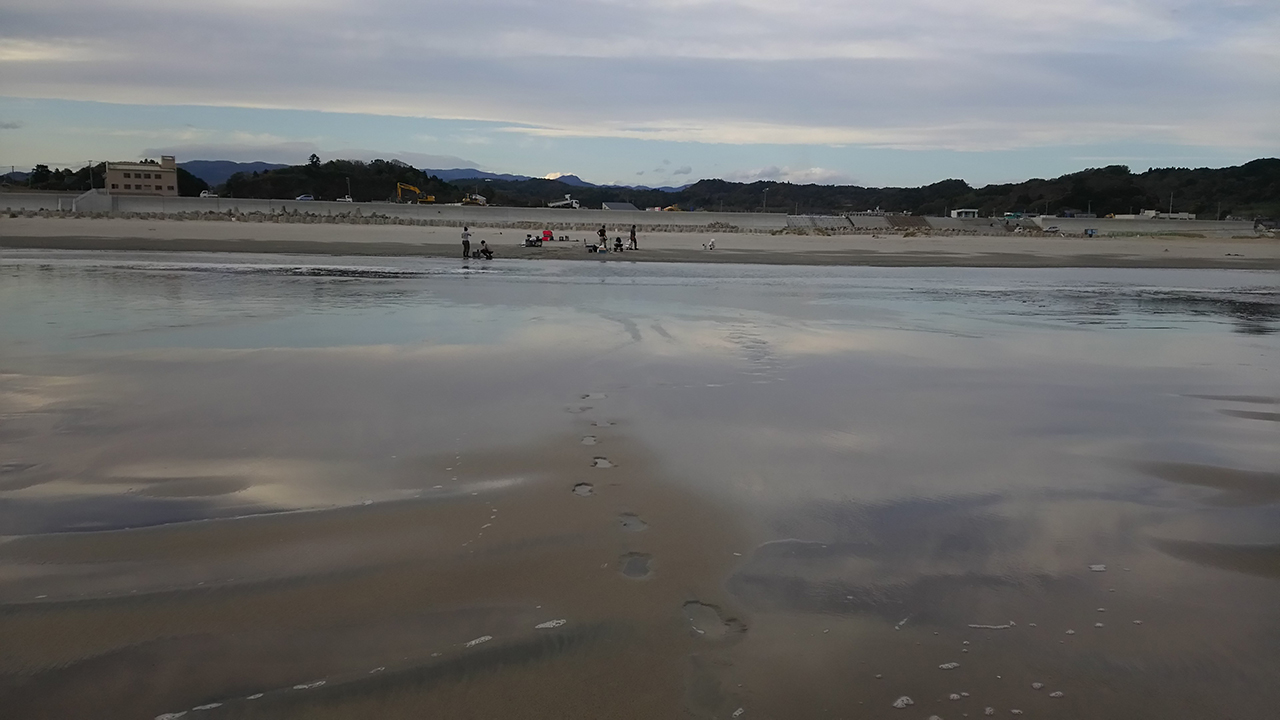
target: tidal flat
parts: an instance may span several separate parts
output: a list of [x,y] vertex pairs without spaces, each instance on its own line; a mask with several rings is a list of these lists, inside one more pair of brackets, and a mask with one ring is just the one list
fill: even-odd
[[894,268],[396,258],[26,250],[0,255],[0,713],[13,718],[899,718],[1007,716],[1062,718],[1269,717],[1280,700],[1280,300],[1275,273],[1245,270]]

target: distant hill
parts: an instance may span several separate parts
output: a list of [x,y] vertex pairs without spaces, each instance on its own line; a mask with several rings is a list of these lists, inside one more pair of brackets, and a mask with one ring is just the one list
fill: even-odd
[[417,170],[400,163],[337,161],[314,166],[298,166],[237,173],[226,186],[237,197],[290,198],[305,192],[329,199],[345,195],[349,175],[356,200],[383,200],[395,196],[395,182],[408,182],[437,197],[437,202],[455,202],[476,187],[494,205],[539,207],[570,194],[585,207],[598,208],[603,202],[629,202],[640,208],[675,205],[684,210],[760,211],[767,191],[768,211],[827,214],[876,209],[939,217],[950,209],[975,208],[983,217],[1018,212],[1058,215],[1091,211],[1099,216],[1169,208],[1171,196],[1174,212],[1191,212],[1204,219],[1232,217],[1280,217],[1280,159],[1267,158],[1228,168],[1158,168],[1135,174],[1123,165],[1089,169],[1055,178],[975,187],[954,178],[919,187],[881,187],[806,185],[767,181],[740,183],[708,178],[686,186],[657,188],[594,185],[569,174],[555,180],[489,173],[475,169]]
[[234,174],[238,172],[250,173],[283,168],[288,166],[283,164],[260,162],[250,162],[244,163],[219,160],[194,160],[179,163],[179,167],[186,170],[199,179],[203,180],[211,186],[223,184]]
[[446,182],[453,182],[463,180],[492,180],[519,181],[531,179],[529,176],[491,173],[473,168],[456,168],[452,169],[423,169],[422,172],[430,176],[434,176]]

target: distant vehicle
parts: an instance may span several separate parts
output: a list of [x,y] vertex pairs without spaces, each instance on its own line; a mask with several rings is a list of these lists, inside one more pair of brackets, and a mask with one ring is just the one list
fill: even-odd
[[336,199],[337,202],[345,202],[349,203],[354,202],[350,195],[337,198]]
[[580,209],[580,202],[571,198],[570,194],[564,195],[564,200],[548,203],[548,208],[565,208]]
[[1049,226],[1051,227],[1045,228],[1044,232],[1051,233],[1060,232],[1060,228],[1057,226]]
[[[424,194],[418,187],[404,183],[397,183],[397,201],[402,202],[424,204],[435,202],[435,196]],[[406,200],[404,193],[405,189],[414,192],[416,197],[412,197]]]
[[487,206],[487,200],[484,196],[477,194],[465,194],[461,202],[462,205],[477,206]]
[[201,198],[217,198],[218,195],[207,190],[201,192],[199,196]]
[[298,201],[312,201],[316,198],[309,194],[304,194],[296,197],[295,200]]

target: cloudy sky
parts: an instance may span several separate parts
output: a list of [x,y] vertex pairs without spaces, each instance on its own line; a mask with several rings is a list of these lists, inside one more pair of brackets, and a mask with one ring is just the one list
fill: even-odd
[[0,164],[22,166],[176,153],[180,158],[301,162],[312,152],[332,157],[398,157],[422,167],[470,166],[531,175],[574,173],[594,182],[662,185],[709,177],[916,185],[956,176],[978,184],[1054,175],[1091,166],[1223,166],[1280,152],[1280,0],[812,0],[806,4],[759,0],[482,0],[414,3],[403,0],[6,0],[0,8]]

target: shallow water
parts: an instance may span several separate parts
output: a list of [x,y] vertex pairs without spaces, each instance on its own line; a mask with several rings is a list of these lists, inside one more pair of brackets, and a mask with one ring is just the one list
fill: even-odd
[[549,262],[460,263],[415,259],[25,252],[0,256],[0,648],[0,704],[25,717],[151,717],[184,711],[200,717],[731,717],[976,717],[987,707],[1052,718],[1268,717],[1279,703],[1280,636],[1280,304],[1274,274],[1238,271],[901,269]]

